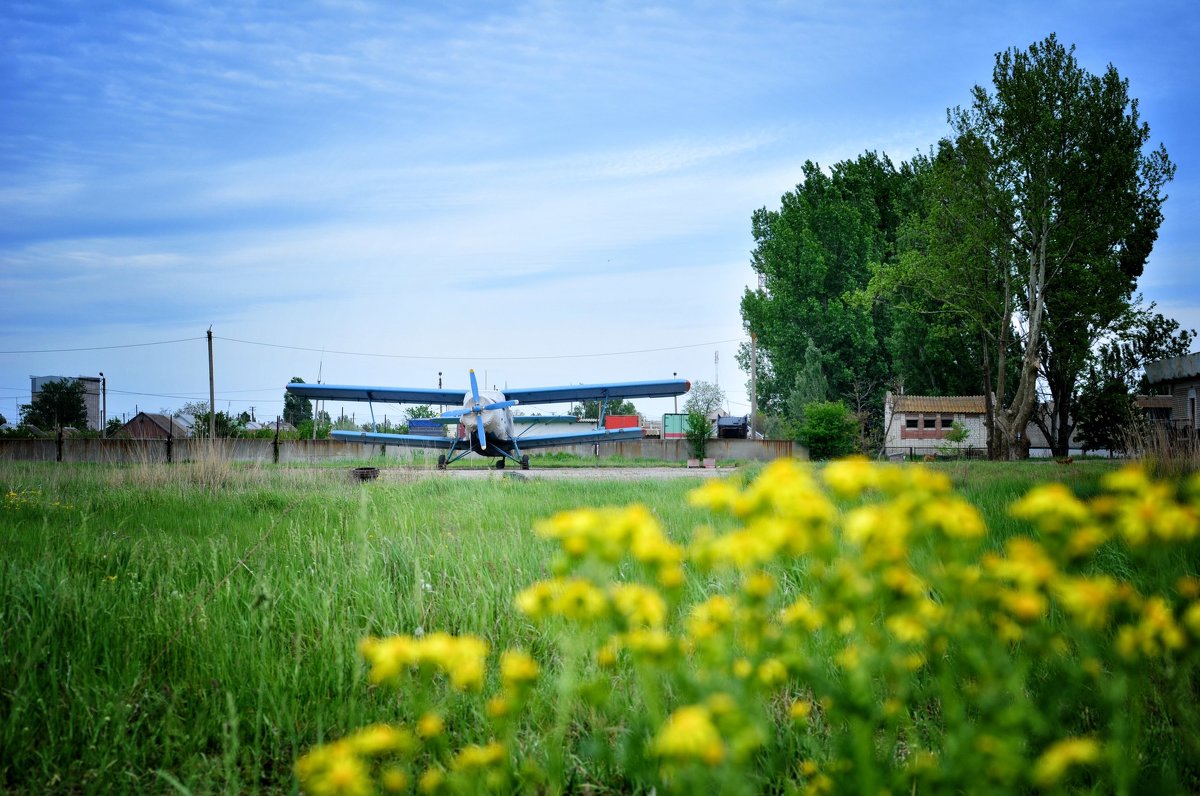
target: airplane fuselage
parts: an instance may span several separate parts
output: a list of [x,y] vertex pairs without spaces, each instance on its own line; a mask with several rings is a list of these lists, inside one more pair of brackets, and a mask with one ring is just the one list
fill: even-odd
[[[489,448],[496,442],[511,442],[513,434],[512,408],[501,409],[485,410],[481,413]],[[460,420],[466,435],[470,438],[477,451],[486,455],[500,455],[490,453],[485,449],[478,449],[477,431],[474,414],[466,414]],[[479,390],[480,404],[485,406],[506,400],[505,396],[502,392],[494,390]],[[463,409],[474,409],[475,403],[472,394],[469,390],[464,396]],[[506,447],[511,451],[511,444]]]

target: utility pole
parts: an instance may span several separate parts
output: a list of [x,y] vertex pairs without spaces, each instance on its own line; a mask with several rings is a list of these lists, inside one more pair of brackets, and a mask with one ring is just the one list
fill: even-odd
[[210,423],[209,436],[210,440],[215,440],[216,411],[215,406],[215,388],[213,358],[213,338],[212,331],[210,326],[207,333],[210,394]]
[[102,391],[102,414],[100,430],[102,438],[107,436],[106,398],[106,380],[103,372],[100,372]]

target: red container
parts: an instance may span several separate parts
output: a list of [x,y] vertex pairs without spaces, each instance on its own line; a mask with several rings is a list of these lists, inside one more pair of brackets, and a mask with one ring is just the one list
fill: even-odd
[[604,427],[607,429],[632,428],[636,428],[640,426],[640,419],[638,415],[607,415],[604,420]]

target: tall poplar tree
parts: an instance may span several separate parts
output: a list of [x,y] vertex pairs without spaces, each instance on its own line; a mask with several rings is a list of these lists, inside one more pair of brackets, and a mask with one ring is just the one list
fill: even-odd
[[[1137,101],[1129,97],[1128,84],[1111,64],[1102,75],[1093,75],[1080,67],[1073,53],[1052,35],[1024,51],[1013,49],[998,54],[993,72],[994,92],[976,85],[971,106],[948,113],[955,138],[941,148],[958,153],[959,184],[946,203],[957,202],[961,240],[983,252],[976,261],[967,256],[947,264],[950,268],[975,269],[988,266],[986,277],[995,290],[987,297],[996,362],[988,365],[998,386],[992,424],[998,455],[1015,458],[1028,448],[1024,432],[1037,407],[1039,378],[1047,380],[1053,401],[1055,453],[1065,453],[1071,431],[1080,375],[1096,342],[1127,310],[1162,220],[1163,189],[1175,170],[1163,147],[1146,151],[1150,127],[1140,120]],[[1012,390],[1006,386],[1003,359],[1012,332],[1019,360]]]

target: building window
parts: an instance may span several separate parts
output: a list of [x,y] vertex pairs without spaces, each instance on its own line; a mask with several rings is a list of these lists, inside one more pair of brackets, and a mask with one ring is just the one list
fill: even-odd
[[951,415],[942,415],[940,421],[941,419],[941,428],[944,429],[950,429],[950,428],[955,418]]
[[908,416],[905,421],[907,429],[918,429],[918,418],[914,416]]
[[937,416],[928,416],[923,418],[923,427],[927,430],[932,430],[936,429]]

